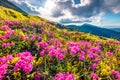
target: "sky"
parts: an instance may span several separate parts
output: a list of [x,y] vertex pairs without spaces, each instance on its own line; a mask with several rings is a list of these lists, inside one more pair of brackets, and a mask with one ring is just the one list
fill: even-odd
[[22,9],[26,12],[30,14],[36,15],[49,20],[52,21],[54,21],[62,24],[69,25],[80,25],[86,23],[95,25],[103,27],[120,27],[120,0],[8,0],[10,1]]

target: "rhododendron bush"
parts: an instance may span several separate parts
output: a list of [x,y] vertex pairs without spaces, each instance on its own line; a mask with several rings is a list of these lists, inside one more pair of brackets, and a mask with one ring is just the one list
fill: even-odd
[[68,31],[63,29],[61,30],[57,28],[53,25],[49,23],[39,22],[38,23],[32,22],[34,23],[22,21],[21,22],[12,20],[1,20],[0,23],[0,80],[53,80],[119,80],[120,78],[120,41],[119,41],[112,39],[102,39],[96,36],[82,33],[83,32],[72,31]]

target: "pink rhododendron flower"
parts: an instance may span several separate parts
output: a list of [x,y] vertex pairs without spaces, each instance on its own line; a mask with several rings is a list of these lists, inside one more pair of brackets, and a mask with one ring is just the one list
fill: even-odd
[[61,73],[57,73],[55,76],[53,80],[75,80],[73,75],[68,72],[63,74],[64,73],[59,72]]
[[94,79],[98,79],[99,77],[96,73],[92,72],[91,75],[92,78]]
[[113,74],[116,79],[120,79],[120,72],[118,71],[112,70],[112,72],[111,70],[112,76]]
[[98,58],[94,60],[94,63],[98,63],[100,60]]
[[14,71],[18,71],[19,68],[26,72],[26,73],[30,73],[32,71],[32,67],[33,67],[31,63],[34,59],[30,52],[21,52],[23,53],[19,53],[18,52],[17,57],[20,57],[20,61],[19,59],[18,61],[15,65],[14,67]]
[[45,54],[45,50],[42,50],[40,53],[41,56],[44,56]]
[[6,64],[7,60],[4,56],[3,58],[0,58],[0,79],[2,80],[3,74],[4,76],[7,72],[8,66],[8,64]]
[[43,38],[41,36],[38,36],[38,41],[39,41]]
[[48,44],[45,42],[39,42],[38,45],[38,47],[44,47],[42,48],[48,47]]
[[7,30],[11,30],[11,27],[10,29],[8,25],[5,25],[0,28],[5,31]]
[[11,55],[7,55],[6,58],[6,60],[11,61],[13,58],[13,56]]
[[26,41],[30,40],[28,39],[30,38],[23,35],[19,35],[19,38],[24,40]]
[[24,31],[28,31],[27,30],[25,27],[21,29]]
[[2,43],[2,47],[4,48],[8,47],[12,47],[14,44],[14,42],[10,42],[12,43]]
[[31,35],[31,39],[32,41],[36,40],[36,35]]
[[56,57],[61,60],[65,59],[64,58],[64,53],[67,51],[65,49],[57,48],[56,50],[55,46],[50,46],[49,50],[48,48],[49,54],[49,56],[52,57]]
[[38,73],[35,73],[34,78],[34,80],[40,80],[40,73],[36,72]]
[[95,64],[94,62],[93,65],[92,64],[91,68],[93,71],[97,66],[96,62]]
[[109,56],[113,56],[113,54],[114,53],[110,52],[105,53]]
[[79,60],[84,60],[85,58],[85,56],[83,54],[79,56]]

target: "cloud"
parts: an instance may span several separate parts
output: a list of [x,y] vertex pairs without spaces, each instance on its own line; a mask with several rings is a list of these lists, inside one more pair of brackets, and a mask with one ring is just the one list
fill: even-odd
[[100,23],[101,21],[102,15],[104,15],[106,13],[111,12],[115,14],[120,13],[120,0],[80,0],[80,3],[77,4],[73,1],[75,0],[11,0],[9,1],[13,1],[16,5],[20,7],[27,12],[33,14],[38,15],[44,18],[48,19],[52,21],[56,21],[62,23],[76,23],[74,24],[79,23],[85,22],[94,23]]
[[44,3],[43,0],[33,0],[35,1],[31,0],[8,0],[10,1],[17,6],[26,12],[30,14],[39,15],[39,8],[41,5],[42,7]]
[[104,11],[112,12],[118,14],[116,13],[120,13],[120,0],[105,0],[104,4],[103,5]]

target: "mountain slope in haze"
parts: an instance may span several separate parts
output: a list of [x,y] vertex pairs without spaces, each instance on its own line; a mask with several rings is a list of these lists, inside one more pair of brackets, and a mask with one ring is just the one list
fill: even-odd
[[26,12],[19,8],[18,7],[7,0],[0,0],[0,6],[3,6],[7,8],[10,8],[23,13],[27,13]]
[[108,28],[111,30],[118,32],[120,32],[120,28]]
[[84,24],[80,26],[73,25],[69,25],[68,28],[75,29],[79,31],[85,32],[86,33],[90,33],[95,35],[100,36],[111,38],[114,38],[120,40],[120,32],[118,32],[104,28],[102,28],[88,24]]

